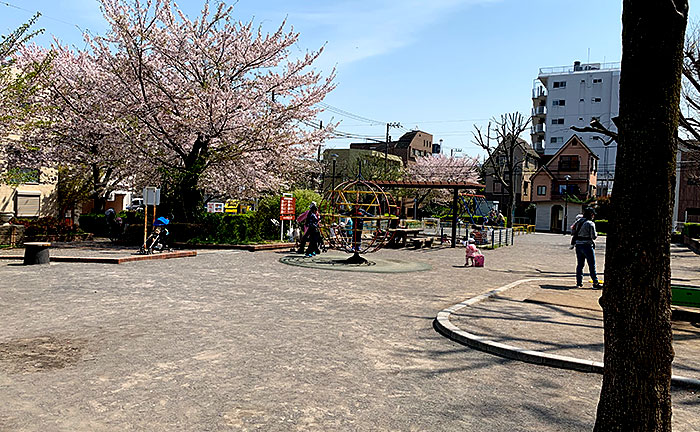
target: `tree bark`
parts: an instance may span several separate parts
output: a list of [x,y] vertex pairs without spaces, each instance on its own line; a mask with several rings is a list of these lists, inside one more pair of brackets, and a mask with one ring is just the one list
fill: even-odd
[[622,62],[620,86],[619,130],[615,185],[611,199],[613,215],[607,242],[605,285],[600,301],[604,315],[605,336],[604,375],[594,431],[671,431],[671,405],[670,390],[671,364],[673,357],[670,300],[670,239],[675,181],[676,141],[681,83],[682,52],[688,7],[687,0],[666,0],[655,2],[624,0],[623,7]]
[[184,161],[184,168],[175,174],[174,184],[172,197],[170,197],[170,208],[176,220],[182,222],[196,222],[203,211],[203,195],[199,185],[199,181],[201,176],[204,171],[208,156],[209,138],[199,135]]

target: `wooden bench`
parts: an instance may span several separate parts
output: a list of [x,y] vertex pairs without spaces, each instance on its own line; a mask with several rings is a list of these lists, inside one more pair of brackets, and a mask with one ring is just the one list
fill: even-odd
[[25,242],[24,244],[25,248],[23,265],[45,264],[49,264],[50,260],[49,249],[52,243],[48,242]]

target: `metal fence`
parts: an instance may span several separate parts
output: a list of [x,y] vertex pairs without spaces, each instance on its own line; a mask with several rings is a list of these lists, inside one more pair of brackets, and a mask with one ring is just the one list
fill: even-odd
[[514,239],[514,233],[512,228],[485,228],[483,229],[478,229],[470,230],[470,237],[475,239],[476,244],[479,245],[494,248],[504,246],[513,245]]

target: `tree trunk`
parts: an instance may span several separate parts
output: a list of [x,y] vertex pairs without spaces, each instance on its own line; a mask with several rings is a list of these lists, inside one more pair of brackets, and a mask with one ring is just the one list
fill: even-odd
[[675,179],[676,138],[680,97],[682,52],[688,7],[687,0],[666,0],[655,2],[623,0],[623,47],[619,117],[616,121],[619,131],[615,184],[611,201],[613,210],[607,244],[605,286],[600,300],[604,314],[605,336],[604,375],[594,431],[671,431],[670,376],[673,356],[670,302],[670,238]]
[[170,210],[175,219],[180,222],[196,222],[203,211],[203,193],[199,186],[199,180],[204,171],[207,160],[209,139],[200,135],[195,142],[192,149],[188,154],[184,162],[184,169],[177,173],[172,181],[174,183],[168,205],[166,209]]
[[100,168],[97,164],[93,163],[91,167],[92,169],[92,186],[93,194],[92,192],[93,206],[93,213],[104,213],[106,205],[106,198],[103,193],[101,174]]

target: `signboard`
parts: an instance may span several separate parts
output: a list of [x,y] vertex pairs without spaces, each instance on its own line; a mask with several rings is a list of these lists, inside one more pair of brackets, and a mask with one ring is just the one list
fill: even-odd
[[143,190],[143,194],[144,204],[151,206],[156,205],[160,205],[160,189],[155,187],[145,187]]
[[284,221],[285,220],[295,220],[295,198],[291,196],[284,196],[281,198],[280,209],[280,220]]
[[238,212],[239,202],[240,201],[232,199],[228,199],[225,204],[224,211],[227,213],[237,214]]
[[207,212],[212,213],[223,213],[224,211],[224,203],[218,202],[211,202],[207,203]]

